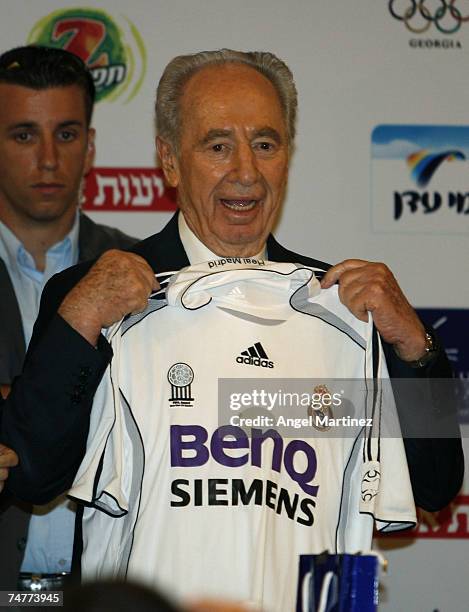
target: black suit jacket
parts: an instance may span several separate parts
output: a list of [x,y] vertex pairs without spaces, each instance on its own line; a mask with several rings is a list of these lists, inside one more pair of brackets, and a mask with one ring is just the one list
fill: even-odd
[[[70,487],[84,454],[93,394],[113,354],[107,342],[101,337],[96,351],[56,313],[63,297],[89,269],[91,262],[67,270],[52,278],[44,291],[40,311],[28,353],[23,375],[13,389],[2,418],[0,438],[17,451],[22,465],[11,470],[8,486],[19,496],[37,503],[45,503]],[[449,439],[406,439],[405,444],[415,501],[420,506],[428,510],[443,508],[457,493],[461,485],[464,465],[460,437]],[[161,232],[135,245],[131,250],[145,258],[157,273],[181,268],[189,264],[179,236],[176,214]],[[451,376],[451,370],[443,350],[427,367],[417,371],[410,368],[398,359],[389,345],[385,349],[390,376],[411,377],[445,377]],[[298,262],[317,267],[329,267],[322,262],[302,256],[284,248],[270,235],[267,244],[268,258],[274,261]],[[61,432],[59,440],[55,432]]]
[[[32,507],[30,502],[22,502],[5,493],[0,495],[0,589],[15,589],[23,555]],[[10,384],[21,372],[25,355],[24,334],[20,311],[11,280],[4,262],[0,258],[0,319],[2,323],[0,327],[0,384]],[[114,228],[94,223],[90,218],[82,214],[80,218],[80,223],[78,244],[80,261],[96,258],[110,248],[126,249],[137,241]],[[47,361],[43,363],[44,370],[40,376],[48,375]],[[28,398],[33,402],[34,389]],[[51,370],[52,381],[56,374]],[[18,425],[23,428],[26,421]],[[35,408],[32,402],[30,409]]]

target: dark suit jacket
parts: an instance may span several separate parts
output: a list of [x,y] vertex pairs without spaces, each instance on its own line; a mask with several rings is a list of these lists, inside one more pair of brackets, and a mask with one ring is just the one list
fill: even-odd
[[[64,296],[88,270],[91,264],[86,263],[64,271],[51,279],[45,289],[22,377],[13,388],[1,422],[0,439],[17,451],[21,462],[19,467],[11,470],[8,485],[19,497],[39,503],[45,503],[70,487],[85,451],[92,399],[104,371],[112,356],[110,347],[101,336],[97,351],[55,313]],[[405,445],[416,504],[430,511],[442,508],[455,496],[461,485],[464,465],[460,437],[449,439],[406,439]],[[157,273],[181,268],[189,264],[178,233],[176,214],[162,232],[135,245],[131,250],[146,259]],[[398,359],[390,346],[384,346],[391,376],[412,377],[446,377],[452,375],[445,353],[441,349],[433,362],[419,371],[413,370]],[[317,267],[329,267],[323,263],[294,253],[284,248],[270,235],[267,245],[268,257],[274,261],[296,262]]]
[[[25,356],[25,348],[23,328],[20,311],[11,281],[5,263],[0,258],[0,319],[2,323],[0,327],[0,384],[9,384],[20,374]],[[0,589],[15,588],[20,566],[22,561],[31,511],[31,504],[12,500],[12,496],[1,494],[0,499]],[[110,248],[126,249],[137,241],[116,229],[95,223],[88,217],[82,214],[80,219],[79,242],[79,260],[83,261],[97,257]]]

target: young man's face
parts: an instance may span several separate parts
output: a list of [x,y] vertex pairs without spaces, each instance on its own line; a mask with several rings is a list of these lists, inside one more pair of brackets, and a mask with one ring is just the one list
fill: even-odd
[[82,176],[90,169],[94,155],[94,130],[89,129],[86,122],[85,102],[82,90],[76,85],[37,90],[10,84],[0,83],[0,219],[10,225],[19,221],[35,223],[52,222],[67,215],[72,218],[77,207]]
[[276,90],[268,79],[250,67],[236,64],[204,68],[193,76],[185,86],[181,101],[181,135],[178,155],[160,139],[159,150],[166,176],[171,185],[178,188],[179,205],[190,227],[206,246],[219,255],[249,256],[260,252],[274,224],[282,202],[287,182],[289,154],[287,132],[285,120]]

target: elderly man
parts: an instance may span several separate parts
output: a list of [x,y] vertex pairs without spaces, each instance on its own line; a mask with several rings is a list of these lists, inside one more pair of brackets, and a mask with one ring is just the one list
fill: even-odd
[[[294,253],[277,244],[271,233],[284,198],[295,128],[296,92],[291,73],[285,64],[271,54],[221,50],[176,58],[168,65],[159,85],[156,107],[159,157],[168,183],[178,189],[180,211],[160,233],[145,240],[127,253],[111,251],[99,258],[94,265],[81,265],[54,278],[46,289],[23,376],[12,390],[10,405],[3,411],[2,434],[4,441],[18,452],[21,466],[10,471],[10,489],[27,498],[42,503],[69,488],[84,454],[93,394],[111,358],[110,347],[99,332],[128,313],[144,309],[150,292],[158,287],[153,274],[224,256],[239,257],[261,256],[278,262],[297,262],[327,270],[327,265]],[[371,313],[384,342],[390,376],[450,376],[448,361],[431,332],[425,329],[386,265],[351,259],[330,268],[321,282],[324,289],[338,282],[340,300],[362,321]],[[460,439],[447,440],[406,440],[406,449],[416,503],[430,510],[445,506],[457,492],[461,483],[463,467]],[[28,429],[19,425],[28,419]]]
[[[51,276],[80,261],[97,257],[109,248],[125,248],[136,242],[118,230],[96,224],[79,212],[80,189],[83,177],[90,169],[95,154],[94,129],[90,126],[95,95],[95,89],[91,75],[79,58],[63,50],[32,46],[11,49],[0,56],[0,308],[2,322],[0,329],[0,390],[6,395],[13,380],[21,371],[24,357],[38,311],[42,289]],[[32,515],[30,507],[13,503],[4,494],[0,508],[0,537],[3,549],[10,553],[2,555],[0,566],[0,586],[16,589],[21,564],[25,587],[32,575],[44,574],[58,586],[63,576],[70,572],[74,531],[74,515],[67,500],[56,500],[47,508],[36,509]],[[16,459],[7,448],[0,455],[0,473]]]

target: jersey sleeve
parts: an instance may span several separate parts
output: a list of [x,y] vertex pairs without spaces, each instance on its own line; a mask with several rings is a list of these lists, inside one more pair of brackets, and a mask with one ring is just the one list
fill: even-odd
[[389,532],[412,528],[416,523],[416,514],[409,473],[395,402],[380,339],[370,320],[366,334],[367,339],[366,356],[366,381],[368,387],[366,413],[371,419],[371,425],[365,426],[360,437],[356,442],[344,479],[344,497],[337,535],[337,548],[339,552],[353,553],[371,549],[372,527],[381,532]]
[[140,482],[143,472],[144,455],[138,431],[133,419],[130,407],[119,386],[119,363],[121,338],[120,329],[111,329],[108,334],[114,353],[114,357],[103,378],[96,393],[92,408],[86,453],[78,471],[72,488],[69,494],[75,498],[102,510],[112,516],[118,517],[127,513],[131,505],[137,503],[139,492],[135,483]]
[[375,329],[368,334],[367,347],[367,378],[370,382],[371,387],[369,395],[370,411],[372,418],[372,428],[365,428],[362,453],[363,460],[362,467],[359,512],[373,516],[376,530],[386,532],[410,528],[416,524],[415,507],[406,457],[392,388],[380,339]]

